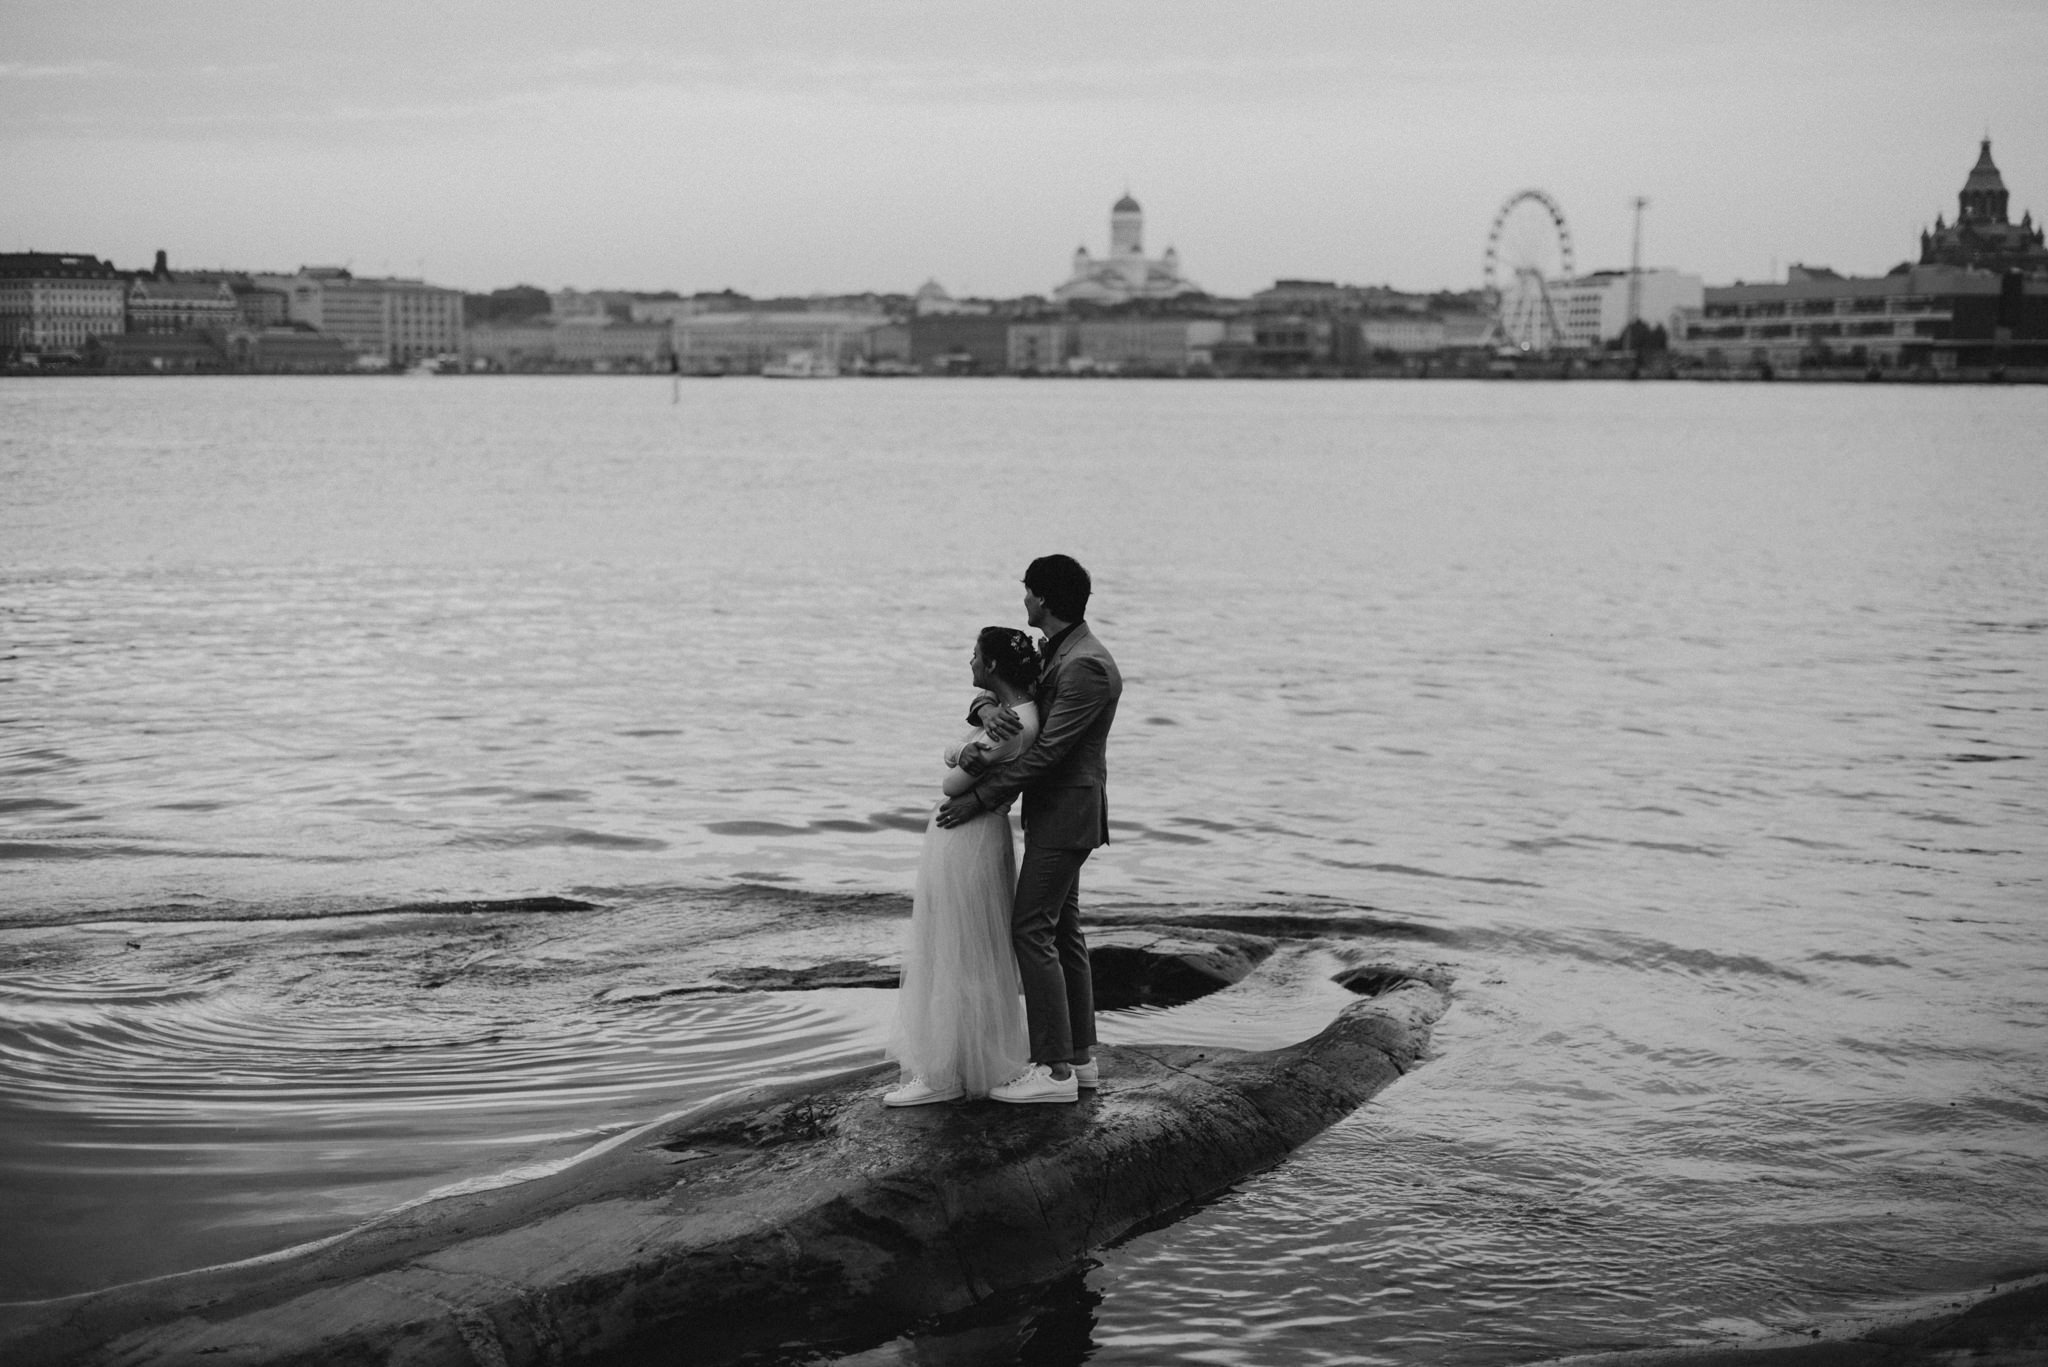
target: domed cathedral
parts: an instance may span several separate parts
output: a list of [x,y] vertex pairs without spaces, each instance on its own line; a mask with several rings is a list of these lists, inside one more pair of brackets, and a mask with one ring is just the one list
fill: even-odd
[[1052,292],[1056,301],[1114,303],[1135,299],[1160,299],[1201,292],[1199,286],[1181,276],[1178,254],[1170,245],[1160,258],[1146,258],[1143,249],[1143,209],[1127,191],[1112,208],[1110,218],[1110,250],[1107,258],[1095,259],[1084,245],[1075,251],[1070,279]]
[[1958,196],[1958,216],[1954,224],[1946,224],[1938,214],[1933,229],[1922,233],[1920,265],[1940,264],[2000,271],[2016,269],[2029,274],[2048,273],[2048,246],[2044,246],[2043,231],[2034,225],[2030,211],[2016,225],[2009,220],[2008,193],[1992,157],[1989,137],[1981,142],[1980,154]]

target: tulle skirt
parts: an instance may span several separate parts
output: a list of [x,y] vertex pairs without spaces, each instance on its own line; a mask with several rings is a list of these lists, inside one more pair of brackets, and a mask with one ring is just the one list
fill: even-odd
[[977,1097],[1018,1075],[1029,1061],[1019,973],[1011,940],[1011,916],[1017,870],[1008,814],[993,813],[949,829],[928,822],[915,885],[912,914],[904,936],[902,980],[888,1050],[907,1078],[917,1076],[941,1091],[958,1087]]

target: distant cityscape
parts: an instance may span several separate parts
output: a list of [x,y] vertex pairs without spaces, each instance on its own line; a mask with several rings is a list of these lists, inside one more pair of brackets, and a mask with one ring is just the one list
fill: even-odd
[[474,295],[409,278],[357,276],[342,266],[303,266],[291,273],[178,267],[159,252],[149,269],[125,271],[91,254],[48,252],[0,253],[0,365],[8,374],[97,373],[587,372],[769,375],[1360,376],[1640,374],[1711,378],[1935,378],[2048,380],[2048,248],[2029,211],[2014,223],[1988,137],[1959,194],[1954,222],[1938,215],[1911,258],[1879,277],[1845,276],[1823,266],[1792,264],[1781,281],[1708,286],[1696,275],[1664,266],[1575,272],[1563,210],[1539,190],[1511,197],[1492,226],[1484,289],[1427,293],[1285,277],[1244,299],[1209,295],[1190,279],[1175,249],[1146,255],[1143,207],[1128,192],[1111,207],[1106,253],[1075,250],[1065,280],[1041,296],[957,300],[935,279],[912,292],[758,299],[734,292],[545,291],[525,284]]

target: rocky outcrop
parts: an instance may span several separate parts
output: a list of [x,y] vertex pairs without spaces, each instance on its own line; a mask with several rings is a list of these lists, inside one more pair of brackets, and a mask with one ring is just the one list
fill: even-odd
[[172,1277],[32,1307],[0,1339],[7,1363],[480,1363],[716,1361],[785,1342],[872,1342],[915,1320],[1059,1277],[1090,1249],[1267,1167],[1414,1066],[1445,1000],[1436,987],[1394,972],[1309,1041],[1263,1053],[1180,1046],[1102,1049],[1105,1090],[1075,1106],[1006,1107],[989,1101],[890,1112],[876,1100],[894,1071],[872,1067],[816,1083],[757,1090],[649,1128],[547,1179],[427,1202],[297,1254]]
[[1095,929],[1089,935],[1091,965],[1097,1009],[1110,1011],[1139,1005],[1172,1005],[1192,1001],[1240,981],[1275,951],[1275,941],[1255,935],[1153,924]]

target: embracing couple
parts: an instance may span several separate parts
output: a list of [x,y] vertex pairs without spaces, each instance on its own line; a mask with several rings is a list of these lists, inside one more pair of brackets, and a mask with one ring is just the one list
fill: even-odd
[[[1085,568],[1066,555],[1034,559],[1023,578],[1026,621],[1045,635],[1042,648],[1016,628],[988,627],[978,634],[971,664],[977,694],[967,716],[973,729],[946,752],[945,796],[926,829],[906,939],[898,1011],[888,1050],[904,1070],[903,1084],[882,1098],[888,1106],[911,1106],[979,1096],[1016,1104],[1072,1102],[1099,1082],[1089,955],[1079,921],[1078,875],[1091,850],[1107,842],[1106,743],[1123,685],[1115,662],[1084,620],[1092,585]],[[1018,863],[1006,813],[1021,793],[1025,849]]]

